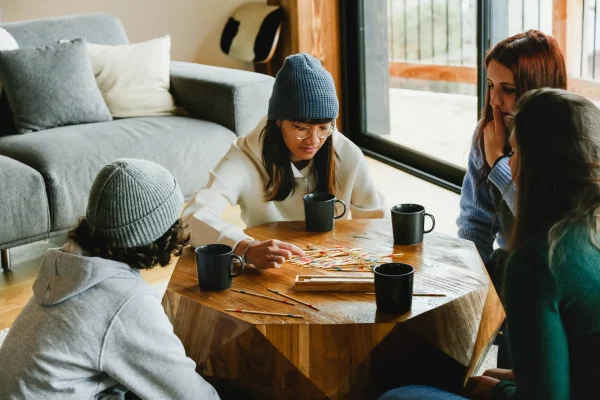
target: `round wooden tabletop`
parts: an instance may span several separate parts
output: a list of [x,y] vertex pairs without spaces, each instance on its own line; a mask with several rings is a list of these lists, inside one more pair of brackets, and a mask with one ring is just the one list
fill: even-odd
[[[171,278],[163,304],[190,357],[199,362],[199,370],[206,374],[242,381],[244,373],[236,367],[233,374],[231,366],[219,371],[214,369],[216,360],[232,356],[230,346],[244,347],[248,357],[256,357],[256,350],[281,356],[317,387],[317,393],[353,391],[340,387],[340,376],[329,376],[337,368],[348,369],[331,360],[325,361],[313,350],[320,347],[326,359],[327,352],[355,354],[350,365],[363,363],[379,343],[392,336],[400,325],[445,357],[458,364],[459,376],[450,386],[460,384],[477,367],[504,318],[502,306],[473,243],[438,233],[427,234],[422,244],[411,246],[394,246],[390,220],[338,220],[333,231],[325,233],[306,232],[304,222],[274,222],[249,229],[245,232],[257,240],[276,239],[292,243],[304,249],[310,244],[322,248],[337,246],[363,249],[373,254],[403,254],[393,259],[415,267],[414,292],[444,294],[444,297],[414,297],[411,311],[402,315],[385,314],[377,311],[374,295],[362,293],[308,292],[293,291],[296,275],[336,275],[349,273],[328,271],[286,263],[280,269],[258,270],[248,266],[241,276],[233,279],[232,288],[285,300],[267,289],[273,289],[313,305],[317,310],[294,301],[295,306],[230,290],[219,292],[206,292],[199,289],[193,250],[189,247],[180,258]],[[300,315],[305,318],[226,312],[226,308],[251,310]],[[371,378],[362,377],[360,389],[373,393],[381,392],[381,387],[374,389]],[[269,343],[255,343],[246,349],[242,338],[249,335],[266,338]],[[267,387],[283,383],[270,375]],[[373,276],[372,272],[352,272],[353,276]],[[348,337],[341,345],[335,338]],[[281,397],[291,394],[282,389]],[[239,347],[235,352],[239,362],[240,353]],[[351,367],[346,373],[353,375]]]

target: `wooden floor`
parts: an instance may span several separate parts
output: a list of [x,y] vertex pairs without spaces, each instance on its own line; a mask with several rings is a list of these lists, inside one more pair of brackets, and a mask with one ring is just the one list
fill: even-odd
[[[0,280],[0,330],[10,327],[19,313],[32,296],[32,286],[38,273],[41,257],[21,263],[14,263],[13,268],[9,271],[3,271]],[[151,284],[157,284],[169,280],[176,262],[178,258],[173,258],[172,262],[167,267],[161,268],[158,267],[151,270],[142,271],[142,275],[145,280]],[[59,247],[66,237],[62,237],[51,240],[48,247]]]
[[[396,88],[390,88],[389,92],[390,110],[390,135],[382,136],[383,138],[421,152],[430,156],[450,163],[462,168],[467,168],[468,156],[472,137],[477,121],[477,97],[468,95],[442,93]],[[430,118],[431,110],[435,110],[436,118]]]
[[[458,206],[459,196],[455,194],[371,159],[368,159],[371,172],[377,186],[385,196],[388,204],[407,203],[418,203],[424,205],[428,211],[436,217],[436,231],[452,235],[456,234],[455,220],[458,214]],[[13,269],[0,274],[0,330],[10,327],[19,313],[32,296],[31,287],[37,275],[42,257],[47,248],[60,247],[66,239],[65,235],[48,240],[18,247],[11,250],[11,256],[13,260]],[[176,259],[167,267],[154,269],[141,272],[144,279],[153,285],[169,281]],[[245,228],[240,218],[238,207],[229,207],[224,214],[224,219],[229,222]]]

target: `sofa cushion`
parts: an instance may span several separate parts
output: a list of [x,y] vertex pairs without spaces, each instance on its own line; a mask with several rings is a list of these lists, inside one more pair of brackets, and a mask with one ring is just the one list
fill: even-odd
[[117,118],[128,118],[132,117],[174,115],[176,110],[174,98],[169,91],[170,87],[170,58],[171,40],[169,35],[143,42],[125,45],[111,46],[88,43],[87,48],[98,86],[113,116]]
[[[80,38],[92,43],[108,45],[128,44],[128,39],[126,33],[119,19],[109,14],[93,13],[95,14],[81,14],[50,18],[14,22],[0,25],[14,37],[20,47],[37,47],[47,45],[53,45],[66,38]],[[0,135],[13,133],[5,124],[6,119],[0,117]],[[10,115],[7,104],[0,104],[0,116]]]
[[64,126],[107,121],[113,120],[111,114],[96,83],[85,41],[78,39],[71,42],[33,48],[23,48],[10,51],[0,51],[0,75],[13,115],[14,123],[18,133],[26,133]]
[[81,38],[91,43],[110,45],[117,45],[129,43],[123,27],[118,18],[108,14],[79,14],[52,18],[30,20],[3,24],[2,27],[14,37],[20,47],[35,47],[56,44],[62,39]]
[[[13,37],[5,29],[1,28],[0,29],[0,51],[13,50],[18,49],[18,45]],[[0,80],[0,96],[2,93],[2,83]]]
[[41,175],[30,167],[10,158],[0,156],[0,248],[9,248],[33,238],[41,238],[50,231],[50,225],[48,202],[44,181]]
[[235,136],[232,132],[217,124],[185,117],[167,116],[116,120],[110,122],[58,128],[24,135],[0,137],[0,153],[20,161],[39,171],[44,178],[49,189],[52,230],[57,231],[74,226],[79,218],[85,214],[89,191],[95,175],[105,165],[118,158],[137,158],[153,161],[167,168],[178,181],[185,196],[189,196],[207,184],[209,171],[228,150]]

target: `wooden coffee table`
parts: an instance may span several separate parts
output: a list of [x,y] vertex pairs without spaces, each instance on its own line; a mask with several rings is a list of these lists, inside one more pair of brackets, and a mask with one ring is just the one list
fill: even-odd
[[[333,293],[293,292],[294,278],[299,274],[337,274],[332,272],[298,266],[287,263],[280,269],[262,271],[247,267],[243,275],[234,279],[232,288],[243,289],[275,297],[267,288],[272,288],[315,305],[320,311],[298,304],[293,306],[228,290],[221,292],[204,292],[199,290],[193,250],[188,247],[177,263],[163,301],[163,306],[188,354],[195,361],[201,374],[237,385],[257,399],[284,398],[349,398],[364,399],[375,398],[387,390],[408,383],[423,383],[458,391],[479,366],[504,318],[504,311],[473,243],[438,233],[427,234],[423,244],[412,246],[393,246],[391,222],[386,220],[337,220],[335,230],[327,233],[310,233],[305,231],[304,222],[282,222],[266,224],[245,231],[257,240],[277,239],[293,243],[304,249],[308,243],[324,248],[336,245],[354,248],[359,247],[378,254],[403,253],[397,260],[415,266],[415,292],[446,293],[447,297],[414,297],[412,311],[403,315],[384,314],[377,311],[373,295],[361,293]],[[304,315],[306,319],[225,312],[225,308],[260,310]],[[352,272],[369,276],[373,273]]]

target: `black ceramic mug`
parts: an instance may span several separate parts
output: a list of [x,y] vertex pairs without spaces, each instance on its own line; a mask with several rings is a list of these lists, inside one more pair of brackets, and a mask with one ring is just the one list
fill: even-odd
[[[307,231],[314,232],[327,232],[332,230],[334,225],[334,220],[342,217],[346,212],[346,204],[341,200],[337,199],[333,194],[327,193],[312,193],[304,196],[304,203],[306,227]],[[335,203],[340,203],[343,207],[343,212],[336,216],[335,213]]]
[[[241,257],[233,253],[233,249],[230,246],[222,244],[211,244],[209,245],[201,246],[195,249],[197,270],[199,285],[202,290],[215,291],[219,291],[227,289],[232,285],[232,277],[238,276],[243,272],[244,264]],[[238,260],[240,264],[240,271],[236,274],[233,273],[233,262],[234,258]]]
[[377,309],[382,312],[402,314],[411,310],[412,304],[414,273],[414,269],[411,265],[402,263],[386,263],[378,265],[374,269],[374,281]]
[[[399,204],[391,208],[391,214],[394,240],[394,244],[403,245],[413,245],[423,242],[423,233],[429,233],[435,228],[435,218],[430,214],[426,213],[423,206],[416,204]],[[428,230],[424,230],[425,216],[429,216],[432,221],[432,227]]]

